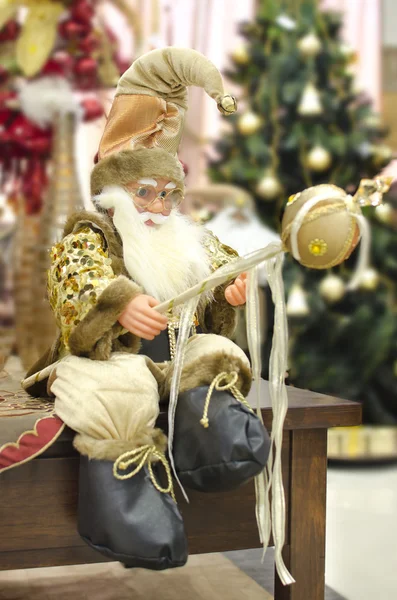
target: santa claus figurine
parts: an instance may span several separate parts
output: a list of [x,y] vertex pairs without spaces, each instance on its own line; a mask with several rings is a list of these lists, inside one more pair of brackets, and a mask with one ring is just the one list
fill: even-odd
[[[177,155],[187,103],[187,85],[202,86],[224,115],[237,109],[234,98],[224,94],[221,76],[213,64],[197,51],[167,47],[141,56],[121,77],[99,148],[98,159],[91,176],[91,189],[96,212],[79,211],[67,221],[63,239],[52,248],[48,279],[49,299],[61,332],[50,351],[31,370],[32,374],[61,359],[48,378],[28,388],[33,395],[53,394],[57,415],[76,432],[74,443],[81,456],[78,522],[80,535],[96,550],[131,567],[162,569],[183,565],[187,559],[187,544],[181,515],[175,501],[169,461],[166,456],[166,436],[156,425],[160,403],[169,397],[181,312],[178,306],[164,315],[155,310],[156,305],[183,292],[235,258],[237,253],[177,210],[184,198],[184,172]],[[251,367],[244,353],[229,339],[235,329],[236,307],[246,303],[246,279],[244,274],[202,296],[192,320],[184,360],[175,419],[173,454],[175,473],[185,487],[211,492],[235,488],[261,472],[265,466],[270,444],[267,432],[245,400],[251,384]],[[160,481],[158,471],[162,464],[166,476]]]

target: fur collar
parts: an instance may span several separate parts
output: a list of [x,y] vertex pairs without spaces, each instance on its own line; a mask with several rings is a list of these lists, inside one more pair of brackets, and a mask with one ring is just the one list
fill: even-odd
[[124,266],[123,253],[123,249],[121,240],[113,225],[111,218],[104,214],[82,210],[74,213],[69,217],[65,225],[63,235],[65,236],[78,230],[85,224],[100,231],[104,237],[112,264],[113,271],[117,275],[123,274],[129,276]]

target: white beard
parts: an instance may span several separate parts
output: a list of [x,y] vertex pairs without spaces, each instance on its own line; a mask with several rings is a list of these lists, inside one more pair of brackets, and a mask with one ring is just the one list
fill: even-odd
[[163,224],[156,227],[149,227],[143,223],[128,193],[120,186],[108,186],[93,200],[104,209],[114,209],[113,222],[122,240],[125,266],[132,279],[143,287],[146,293],[154,297],[161,302],[178,295],[208,276],[211,272],[209,258],[203,246],[202,241],[205,234],[205,229],[195,224],[174,209],[167,220]]

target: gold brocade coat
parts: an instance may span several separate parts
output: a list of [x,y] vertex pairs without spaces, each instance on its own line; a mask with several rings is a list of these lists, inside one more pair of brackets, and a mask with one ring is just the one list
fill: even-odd
[[[130,301],[137,295],[145,292],[138,284],[131,280],[124,265],[122,242],[109,217],[100,213],[81,211],[71,216],[65,227],[63,239],[51,249],[51,265],[48,272],[48,295],[60,332],[52,347],[32,367],[26,375],[31,375],[69,353],[97,360],[107,360],[112,352],[122,352],[139,353],[140,339],[124,329],[118,322],[118,318]],[[212,301],[201,305],[197,313],[198,325],[204,333],[213,333],[229,337],[233,334],[236,322],[236,309],[228,304],[224,296],[224,286],[219,286],[214,292]],[[210,258],[211,265],[214,271],[238,255],[233,249],[220,243],[212,233],[208,232],[204,239],[204,244]],[[33,395],[45,395],[47,380],[31,385],[28,391]]]

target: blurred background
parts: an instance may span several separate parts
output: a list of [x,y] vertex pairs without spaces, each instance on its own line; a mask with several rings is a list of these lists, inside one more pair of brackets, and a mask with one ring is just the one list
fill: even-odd
[[[201,89],[189,89],[189,106],[180,156],[187,170],[187,195],[183,209],[243,254],[278,239],[283,210],[289,196],[317,183],[332,183],[354,194],[361,179],[383,174],[397,178],[397,6],[395,0],[59,0],[1,0],[0,5],[0,372],[6,373],[10,364],[26,370],[51,343],[56,329],[45,299],[49,246],[60,237],[65,218],[79,207],[91,208],[89,176],[119,76],[143,52],[169,45],[195,48],[210,58],[225,76],[226,89],[237,96],[240,108],[235,116],[223,118]],[[344,265],[328,271],[310,271],[286,257],[284,268],[290,341],[288,384],[361,402],[365,424],[357,428],[329,432],[329,478],[327,583],[350,600],[372,598],[377,591],[383,600],[397,597],[395,534],[397,513],[397,182],[379,207],[365,209],[372,228],[371,262],[356,292],[346,290],[357,260],[356,252]],[[264,273],[260,273],[263,374],[266,378],[272,332],[273,308]],[[237,343],[247,350],[243,310],[236,336]]]

